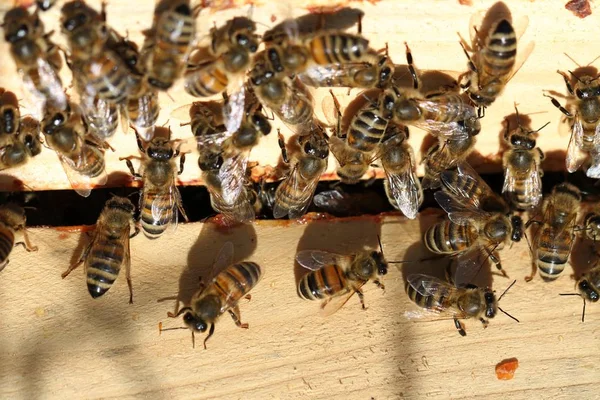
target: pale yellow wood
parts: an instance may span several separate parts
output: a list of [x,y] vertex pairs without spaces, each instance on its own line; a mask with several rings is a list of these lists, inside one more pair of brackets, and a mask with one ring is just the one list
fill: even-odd
[[[562,52],[567,52],[582,64],[588,64],[595,56],[600,40],[596,34],[600,22],[597,12],[582,20],[564,9],[564,0],[529,1],[506,0],[516,20],[524,16],[529,17],[529,25],[521,43],[536,42],[533,53],[496,103],[488,109],[476,149],[483,157],[474,156],[471,160],[479,171],[499,171],[500,161],[498,151],[503,117],[513,113],[513,102],[519,102],[521,114],[539,113],[531,116],[534,129],[549,121],[551,125],[541,132],[539,144],[548,156],[545,169],[562,170],[564,154],[569,138],[567,133],[559,134],[560,114],[541,93],[545,89],[566,93],[562,79],[555,71],[577,68]],[[457,32],[468,38],[469,20],[474,13],[488,8],[495,2],[486,0],[475,0],[472,7],[464,6],[453,0],[402,0],[383,0],[374,4],[358,2],[348,3],[364,10],[363,32],[374,48],[382,48],[387,41],[393,59],[399,64],[405,63],[404,42],[409,42],[417,65],[421,70],[434,69],[459,72],[466,70],[466,60],[458,44]],[[34,189],[62,189],[70,187],[54,153],[45,149],[42,154],[28,165],[5,173],[23,181]],[[138,43],[142,41],[141,30],[149,27],[153,8],[153,1],[135,1],[113,0],[108,3],[108,22],[122,33],[129,32],[130,37]],[[250,13],[259,24],[260,32],[273,24],[270,17],[275,16],[278,22],[284,16],[305,14],[307,5],[329,4],[328,2],[295,0],[290,2],[258,3]],[[170,116],[172,110],[193,101],[179,85],[169,92],[172,100],[165,95],[161,97],[162,109],[159,124],[168,123],[177,138],[190,137],[191,133]],[[125,163],[117,161],[119,157],[138,154],[133,134],[125,135],[119,131],[111,141],[117,151],[107,153],[108,172],[126,172]],[[252,152],[251,158],[264,166],[277,164],[279,153],[275,134],[263,140],[259,147]],[[235,15],[246,15],[251,11],[246,7],[214,13],[203,12],[198,20],[200,35],[205,35],[213,25],[213,21],[218,24]],[[23,98],[20,80],[9,57],[5,56],[0,67],[0,86],[16,91]],[[183,184],[199,184],[199,171],[195,160],[195,156],[191,155],[181,179]],[[42,17],[49,29],[55,29],[55,40],[62,42],[58,21],[60,7],[56,7]],[[419,159],[424,133],[414,128],[411,140]],[[112,176],[109,185],[127,185],[128,178],[118,174]],[[13,1],[4,0],[0,4],[0,19]],[[320,106],[324,90],[319,90],[316,97],[317,113]],[[8,46],[4,41],[0,41],[0,52],[6,55]],[[336,166],[332,156],[328,171],[333,172]],[[95,0],[89,3],[98,8],[100,1]],[[64,73],[65,82],[69,82],[66,67]],[[330,179],[334,175],[326,174],[323,178]]]
[[[415,309],[405,295],[403,273],[393,265],[385,279],[385,293],[372,284],[364,286],[367,311],[361,311],[357,296],[328,319],[318,316],[318,303],[301,300],[296,293],[293,258],[297,249],[319,248],[346,254],[365,244],[376,247],[376,235],[380,233],[388,260],[415,259],[426,254],[419,243],[421,231],[435,221],[439,214],[425,212],[416,222],[397,217],[320,221],[307,224],[272,222],[259,222],[222,233],[213,225],[196,223],[179,226],[176,234],[150,242],[141,234],[131,241],[134,304],[129,306],[126,281],[122,275],[104,297],[94,300],[89,296],[81,269],[62,281],[60,274],[77,256],[75,250],[87,239],[78,232],[41,228],[31,229],[30,236],[40,250],[34,254],[15,247],[9,266],[0,274],[1,355],[0,390],[1,398],[190,398],[213,399],[346,399],[453,398],[520,399],[537,398],[597,398],[599,370],[600,311],[596,304],[589,305],[585,324],[580,322],[582,301],[575,297],[559,297],[560,292],[573,292],[570,266],[556,282],[547,284],[538,279],[526,284],[523,278],[529,271],[527,246],[524,241],[500,253],[507,272],[518,281],[500,305],[522,321],[518,324],[500,313],[485,331],[478,321],[466,321],[467,337],[459,337],[451,321],[423,322],[405,319],[404,313]],[[259,263],[265,272],[250,299],[240,301],[242,320],[251,326],[247,331],[236,327],[227,314],[220,319],[206,351],[201,347],[202,336],[196,336],[197,348],[192,348],[189,330],[177,330],[158,334],[157,324],[162,321],[165,327],[183,326],[181,321],[167,318],[166,313],[173,310],[174,301],[158,303],[158,299],[179,294],[186,301],[196,287],[198,276],[208,270],[222,243],[233,241],[238,257]],[[493,370],[498,361],[515,356],[520,362],[512,381],[498,381]],[[509,279],[494,277],[494,287],[499,293],[508,285]],[[428,266],[440,270],[446,262],[438,261]],[[412,265],[411,270],[423,270],[423,265]],[[588,248],[584,246],[578,250],[580,257]]]

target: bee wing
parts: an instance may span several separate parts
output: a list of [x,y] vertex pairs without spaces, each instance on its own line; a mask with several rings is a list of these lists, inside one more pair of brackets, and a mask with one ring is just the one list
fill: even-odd
[[228,241],[222,246],[213,263],[209,277],[209,281],[212,282],[218,274],[226,268],[233,264],[234,248],[233,243]]
[[345,212],[349,210],[349,199],[346,193],[335,190],[330,190],[328,191],[320,192],[313,197],[313,202],[317,207],[322,208],[326,210],[335,210],[339,212]]
[[[337,126],[339,117],[340,121],[342,116],[343,110],[341,109],[339,110],[340,114],[338,114],[334,100],[331,95],[327,95],[321,100],[321,105],[323,113],[327,122],[331,126]],[[336,94],[336,97],[339,101],[340,96]]]
[[298,264],[309,270],[315,271],[320,269],[327,265],[347,265],[351,263],[354,257],[355,256],[344,255],[321,250],[302,250],[297,252],[295,259]]
[[539,165],[537,163],[533,163],[532,169],[525,180],[523,188],[523,193],[525,197],[531,199],[532,204],[537,205],[542,198],[542,184],[541,177],[539,169]]
[[473,282],[482,267],[486,262],[492,251],[494,251],[497,245],[493,243],[489,243],[485,245],[477,244],[473,245],[470,249],[458,255],[456,261],[457,265],[454,279],[455,287],[463,287]]
[[587,176],[594,179],[600,179],[600,154],[599,149],[590,152],[591,164],[589,168],[588,168],[586,172],[586,176]]
[[228,223],[234,223],[238,222],[242,223],[254,220],[255,216],[255,211],[251,202],[247,194],[247,190],[242,191],[238,200],[238,206],[234,207],[221,207],[227,204],[220,192],[216,190],[211,186],[207,186],[211,197],[211,204],[215,211],[220,212]]
[[[75,170],[76,166],[76,163],[60,154],[57,153],[62,166],[70,183],[72,188],[80,195],[84,197],[88,197],[91,192],[91,178],[85,175],[81,174]],[[81,164],[86,161],[80,160],[77,164]],[[82,154],[81,158],[85,157]]]
[[62,110],[66,109],[67,105],[67,98],[60,79],[56,72],[46,60],[42,58],[38,58],[37,62],[38,66],[38,71],[40,82],[40,86],[46,88],[48,95],[48,100],[54,105]]
[[437,294],[442,289],[451,293],[457,289],[454,286],[437,278],[428,275],[422,274],[412,274],[407,277],[407,283],[416,291],[423,296],[432,296]]
[[296,198],[296,204],[291,206],[286,205],[276,202],[273,208],[273,214],[274,218],[281,218],[287,215],[291,218],[297,218],[303,215],[310,204],[320,178],[321,174],[326,168],[326,162],[324,162],[325,168],[322,168],[320,173],[315,174],[313,178],[306,182],[301,176],[297,164],[288,176],[280,185],[277,190],[287,191],[298,195]]
[[223,115],[227,131],[234,133],[238,131],[245,113],[245,88],[243,80],[239,79],[236,83],[233,84],[234,89],[228,98],[228,100],[223,109]]
[[567,154],[565,160],[567,171],[571,173],[575,172],[581,165],[585,156],[582,153],[581,149],[583,138],[583,128],[580,118],[576,117],[572,127],[572,131],[567,150]]
[[[495,10],[493,16],[488,15],[488,10],[481,10],[474,13],[471,17],[469,23],[469,33],[471,42],[475,47],[475,44],[479,43],[483,44],[486,36],[488,36],[489,32],[483,32],[482,28],[487,29],[491,28],[492,23],[501,19],[505,19],[509,20],[518,39],[523,35],[527,28],[529,23],[529,18],[525,15],[517,17],[519,18],[513,19],[509,9],[503,9],[501,10]],[[477,50],[478,46],[474,49]]]
[[189,103],[178,107],[173,110],[170,114],[170,117],[182,121],[190,121],[190,109],[193,105],[193,103]]
[[[494,193],[484,180],[472,168],[467,162],[462,162],[457,165],[456,169],[444,171],[441,175],[441,180],[444,185],[444,188],[457,198],[458,201],[467,203],[473,208],[480,208],[482,201],[493,198],[500,204],[504,205],[507,210],[508,208],[505,204],[504,200]],[[479,187],[480,191],[476,196],[471,193],[466,192],[463,188]],[[457,175],[460,177],[461,186],[455,184],[459,179],[454,176]]]
[[356,290],[349,290],[348,292],[337,296],[332,297],[326,300],[322,303],[321,308],[319,314],[323,317],[327,317],[333,314],[343,307],[354,294]]
[[470,204],[464,203],[448,192],[441,190],[433,194],[438,203],[448,214],[449,219],[456,224],[463,225],[469,224],[476,220],[482,220],[487,214],[477,207]]
[[[164,191],[168,199],[167,205],[165,206],[162,195],[155,196],[151,206],[151,211],[153,219],[157,221],[163,221],[168,217],[168,213],[172,213],[169,223],[169,227],[174,231],[176,230],[178,223],[178,199],[179,193],[174,181]],[[148,193],[144,191],[144,197]]]
[[219,171],[219,180],[221,183],[222,196],[226,204],[234,204],[244,189],[246,169],[249,155],[249,151],[241,151],[236,153],[231,157],[225,159]]
[[385,170],[387,180],[386,183],[392,196],[393,196],[403,214],[410,219],[415,219],[423,199],[423,195],[422,188],[412,169],[406,169],[399,173],[391,173],[387,170]]

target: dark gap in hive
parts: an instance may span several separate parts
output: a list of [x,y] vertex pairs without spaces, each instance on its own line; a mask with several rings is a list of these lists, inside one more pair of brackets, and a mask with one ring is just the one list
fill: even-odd
[[[95,223],[106,201],[114,195],[129,196],[134,204],[138,204],[140,188],[109,188],[93,190],[89,197],[85,198],[70,190],[11,193],[0,193],[1,201],[11,200],[30,207],[27,212],[29,226],[64,226],[91,225]],[[370,184],[345,185],[335,181],[320,182],[316,190],[316,194],[336,188],[346,194],[349,203],[339,209],[324,209],[311,204],[309,211],[326,212],[338,217],[362,215],[372,215],[393,210],[388,201],[383,188],[383,180],[378,180]],[[191,222],[201,221],[216,214],[211,207],[208,191],[202,186],[179,187],[182,197],[184,206]],[[598,201],[600,197],[600,186],[595,185],[597,181],[586,177],[582,172],[567,174],[563,172],[547,172],[543,178],[544,193],[548,193],[554,185],[566,180],[578,186],[583,192],[585,201]],[[500,193],[504,178],[502,174],[483,174],[483,178],[495,192]],[[426,191],[422,208],[439,208],[431,191]],[[260,219],[272,219],[272,210],[266,205],[256,217]],[[266,184],[264,189],[274,193],[277,183]]]

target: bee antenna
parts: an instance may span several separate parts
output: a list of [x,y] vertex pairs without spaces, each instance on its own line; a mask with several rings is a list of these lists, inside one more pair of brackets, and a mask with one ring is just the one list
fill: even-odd
[[442,255],[437,255],[439,256],[435,256],[421,259],[417,260],[413,260],[393,261],[388,261],[388,264],[396,264],[411,263],[427,261],[435,260],[440,259],[445,257]]
[[580,78],[571,71],[570,70],[568,71],[571,76],[575,78],[578,82],[581,82]]
[[498,307],[499,310],[506,315],[517,322],[518,323],[520,323],[520,321],[516,318],[502,309],[501,307]]
[[514,280],[504,291],[500,296],[498,299],[498,303],[501,299],[508,291],[516,282],[516,280]]
[[172,318],[176,318],[183,314],[184,312],[188,311],[192,311],[191,307],[184,307],[178,311],[177,314],[174,314],[170,312],[167,313],[168,317]]
[[548,125],[550,124],[550,121],[548,121],[548,122],[539,128],[535,131],[534,132],[536,133],[540,131]]
[[379,243],[380,251],[382,255],[383,257],[384,255],[383,248],[380,236],[381,235],[377,235],[378,243]]
[[581,65],[576,61],[568,54],[566,52],[562,53],[568,58],[576,65],[581,68]]
[[582,296],[578,293],[561,293],[558,295],[563,296],[580,296],[583,300],[583,306],[582,317],[582,321],[583,323],[585,318],[586,302],[585,297]]

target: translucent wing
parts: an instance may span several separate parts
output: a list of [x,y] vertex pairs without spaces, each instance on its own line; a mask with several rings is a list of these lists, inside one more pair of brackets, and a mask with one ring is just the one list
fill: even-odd
[[458,255],[456,259],[456,271],[454,279],[456,287],[463,287],[474,281],[478,273],[488,260],[490,255],[497,247],[497,245],[493,243],[488,243],[484,245],[480,244],[475,244],[468,250]]
[[532,169],[524,181],[523,194],[526,198],[530,200],[533,205],[537,205],[542,198],[542,185],[541,176],[538,163],[533,162]]
[[209,281],[213,282],[218,274],[225,269],[233,264],[234,248],[233,243],[228,241],[221,248],[214,261],[213,265],[211,269],[211,273],[209,276]]
[[515,191],[516,179],[511,167],[509,165],[506,169],[505,167],[504,178],[505,176],[502,192],[503,193],[507,192],[512,193]]
[[[232,93],[228,96],[228,100],[223,109],[223,115],[227,131],[234,133],[238,131],[245,113],[245,90],[243,80],[240,78],[238,82],[233,84]],[[230,81],[230,87],[232,84]]]
[[581,149],[583,141],[583,127],[580,119],[576,117],[572,127],[571,137],[568,145],[566,157],[565,162],[567,171],[571,173],[575,172],[580,167],[583,162],[584,156],[582,153]]
[[297,253],[295,258],[299,265],[309,270],[315,271],[320,269],[327,265],[337,265],[342,266],[347,265],[353,261],[354,256],[345,255],[319,250],[302,250]]
[[387,179],[386,184],[389,188],[389,192],[395,200],[400,210],[407,217],[411,219],[417,218],[416,217],[420,206],[423,200],[423,192],[420,184],[412,169],[406,169],[399,173],[391,173],[385,169]]
[[92,181],[90,177],[86,175],[81,174],[75,170],[76,166],[75,162],[67,158],[62,155],[57,153],[62,166],[70,183],[72,188],[80,195],[84,197],[88,197],[91,192]]
[[593,150],[595,151],[590,152],[591,164],[589,168],[587,169],[586,174],[589,177],[595,179],[600,179],[600,152],[597,150]]
[[488,207],[493,206],[501,211],[507,211],[508,207],[502,198],[495,194],[483,179],[472,169],[468,163],[462,162],[457,165],[456,169],[444,171],[440,176],[446,190],[456,197],[458,201],[468,204],[470,208],[482,208],[489,211]]
[[178,107],[171,111],[170,116],[171,117],[180,121],[184,121],[189,122],[190,120],[190,109],[193,105],[193,103],[189,103],[191,104],[186,104]]
[[144,92],[144,94],[136,99],[135,98],[138,110],[137,118],[133,119],[128,114],[128,119],[130,120],[131,124],[138,128],[151,128],[155,123],[160,109],[156,110],[154,108],[155,103],[159,107],[158,95],[158,91],[149,89]]
[[469,133],[462,122],[443,122],[428,120],[423,121],[417,121],[411,124],[426,131],[435,136],[439,137],[443,137],[453,139],[465,139],[469,137]]
[[[155,196],[152,201],[151,210],[152,216],[155,221],[160,221],[164,224],[168,224],[171,229],[175,230],[178,223],[178,215],[177,202],[179,194],[177,188],[174,183],[170,185],[165,189],[158,193],[151,193]],[[148,190],[144,190],[144,197],[145,197],[151,194]]]
[[412,274],[407,277],[407,281],[410,286],[418,293],[423,296],[434,296],[441,290],[447,291],[450,294],[456,290],[454,286],[437,278],[428,275],[422,274]]
[[39,79],[39,83],[38,87],[45,88],[46,93],[44,97],[49,103],[62,110],[66,109],[67,105],[67,98],[63,88],[60,78],[50,64],[44,58],[38,58],[37,60]]
[[315,174],[312,178],[307,180],[301,176],[301,171],[296,164],[291,172],[285,180],[280,185],[277,190],[295,196],[295,204],[283,203],[276,201],[273,208],[273,214],[274,218],[281,218],[287,215],[291,218],[297,218],[303,215],[310,204],[320,178],[321,174],[326,168],[326,161],[319,172]]
[[92,97],[86,94],[80,95],[80,104],[82,112],[91,129],[89,133],[95,136],[102,141],[114,134],[117,125],[118,113],[117,106],[97,97]]
[[472,205],[473,204],[463,203],[454,196],[444,190],[434,193],[434,197],[438,203],[448,214],[449,219],[453,222],[460,225],[465,225],[473,223],[475,221],[479,221],[486,218],[488,214],[483,212],[482,210]]
[[227,204],[234,204],[238,199],[244,188],[247,164],[249,155],[249,151],[240,151],[225,159],[219,171],[219,180],[221,183],[222,197]]
[[211,198],[211,204],[214,210],[222,214],[225,220],[229,223],[234,223],[238,222],[242,223],[254,220],[255,216],[255,211],[253,205],[248,196],[248,191],[246,190],[242,191],[239,198],[237,200],[237,205],[226,203],[221,193],[209,184],[208,188]]
[[217,133],[208,135],[196,136],[195,135],[194,139],[199,147],[209,147],[207,148],[221,147],[225,141],[231,137],[232,133],[228,131],[224,131]]
[[353,290],[349,290],[348,292],[337,296],[332,297],[326,300],[322,303],[320,312],[319,314],[323,317],[329,316],[333,314],[343,307],[354,294],[356,292]]
[[[370,70],[374,68],[370,63],[357,63],[350,63],[312,66],[298,76],[301,81],[308,86],[317,87],[345,87],[362,88],[352,77],[364,71]],[[372,87],[375,82],[370,85],[365,85],[364,88]]]
[[347,194],[336,190],[330,190],[322,192],[315,195],[313,199],[313,203],[318,207],[327,210],[334,210],[340,212],[349,210],[349,203],[350,201]]

